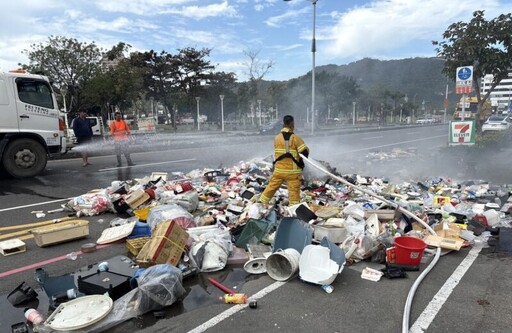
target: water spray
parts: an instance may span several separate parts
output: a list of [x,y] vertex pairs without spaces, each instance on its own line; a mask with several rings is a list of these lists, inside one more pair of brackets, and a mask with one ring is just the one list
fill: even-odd
[[[352,187],[381,201],[389,205],[407,216],[412,218],[426,228],[432,235],[436,235],[435,231],[426,223],[413,213],[405,209],[393,201],[387,199],[369,190],[360,187],[349,182],[341,177],[335,175],[308,158],[302,154],[299,155],[312,166],[333,178],[346,185]],[[410,311],[415,292],[417,288],[425,277],[437,263],[441,254],[441,248],[438,246],[434,257],[430,264],[425,269],[416,280],[409,291],[406,301],[402,321],[402,333],[409,333],[409,323]]]

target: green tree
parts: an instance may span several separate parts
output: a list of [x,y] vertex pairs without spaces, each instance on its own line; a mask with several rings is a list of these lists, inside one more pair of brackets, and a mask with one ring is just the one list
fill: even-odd
[[81,95],[83,90],[91,80],[98,72],[102,58],[101,51],[94,42],[88,43],[80,42],[73,38],[69,38],[61,36],[49,36],[47,43],[31,44],[31,50],[24,50],[23,53],[26,54],[29,60],[29,64],[19,64],[23,68],[35,73],[39,72],[49,77],[58,93],[65,96],[70,106],[65,109],[76,109],[82,105]]
[[171,121],[174,129],[176,125],[176,121],[175,117],[174,106],[179,99],[178,90],[179,63],[175,56],[165,51],[157,52],[151,50],[146,52],[136,52],[131,54],[130,61],[131,65],[139,69],[143,79],[143,85],[146,92],[145,96],[149,99],[153,97],[155,101],[159,102],[164,106],[166,113],[171,115]]
[[[457,67],[473,65],[473,86],[478,102],[477,120],[479,119],[484,104],[491,92],[499,83],[502,79],[506,78],[512,65],[512,14],[503,14],[489,21],[485,20],[483,11],[474,11],[472,19],[468,22],[459,22],[451,24],[443,34],[443,41],[433,41],[438,56],[445,59],[443,73],[452,81],[455,77]],[[480,79],[488,74],[494,75],[490,90],[482,97],[480,93]]]
[[106,116],[117,107],[124,111],[136,104],[142,98],[143,88],[143,73],[140,68],[134,67],[125,55],[129,50],[131,46],[121,42],[104,54],[104,60],[100,69],[96,75],[89,83],[83,92],[83,96],[86,101],[92,105],[100,106],[102,116]]

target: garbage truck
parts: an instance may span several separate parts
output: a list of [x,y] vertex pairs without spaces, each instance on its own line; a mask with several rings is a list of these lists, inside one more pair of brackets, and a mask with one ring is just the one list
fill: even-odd
[[31,74],[23,70],[15,70],[0,74],[0,169],[15,178],[27,178],[36,176],[44,170],[51,155],[65,154],[66,150],[65,123],[60,114],[55,94],[47,77],[41,75]]

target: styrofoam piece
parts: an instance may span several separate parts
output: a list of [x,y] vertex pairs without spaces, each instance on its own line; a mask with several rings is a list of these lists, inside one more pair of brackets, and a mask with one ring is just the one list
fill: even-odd
[[96,242],[98,244],[104,244],[109,243],[125,238],[131,234],[136,224],[136,221],[128,223],[118,226],[104,229],[100,237]]
[[308,282],[321,285],[330,284],[333,282],[338,274],[340,267],[336,262],[330,259],[330,250],[326,247],[318,245],[307,245],[303,250],[299,262],[299,275],[302,280]]
[[24,242],[20,239],[14,238],[15,239],[11,239],[0,242],[0,253],[4,256],[13,255],[11,254],[21,253],[26,251],[26,247]]
[[73,300],[60,304],[56,310],[51,314],[45,322],[46,325],[57,331],[71,331],[89,326],[99,321],[108,315],[113,306],[113,301],[109,296],[103,295],[90,295],[77,298]]
[[380,223],[377,214],[372,214],[367,218],[366,223],[366,232],[375,238],[380,234]]

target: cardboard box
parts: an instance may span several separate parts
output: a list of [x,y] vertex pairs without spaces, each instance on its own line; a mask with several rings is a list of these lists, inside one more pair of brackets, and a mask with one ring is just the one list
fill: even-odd
[[156,229],[151,238],[140,250],[136,258],[137,263],[142,266],[148,266],[156,264],[162,264],[167,263],[176,266],[178,263],[184,250],[186,241],[190,235],[174,221],[167,221],[159,224]]
[[150,199],[150,197],[145,191],[141,189],[138,189],[131,193],[124,199],[126,203],[130,208],[135,209]]
[[424,241],[427,245],[431,246],[440,247],[446,249],[457,250],[458,252],[463,245],[465,240],[453,238],[444,238],[439,236],[433,235],[429,235],[425,237]]
[[34,236],[36,244],[40,247],[56,244],[68,241],[87,237],[89,234],[89,222],[86,220],[69,220],[71,221],[62,222],[33,229],[31,232]]
[[459,239],[459,237],[461,230],[455,223],[441,223],[434,225],[434,227],[433,228],[437,235],[443,238],[452,238]]

